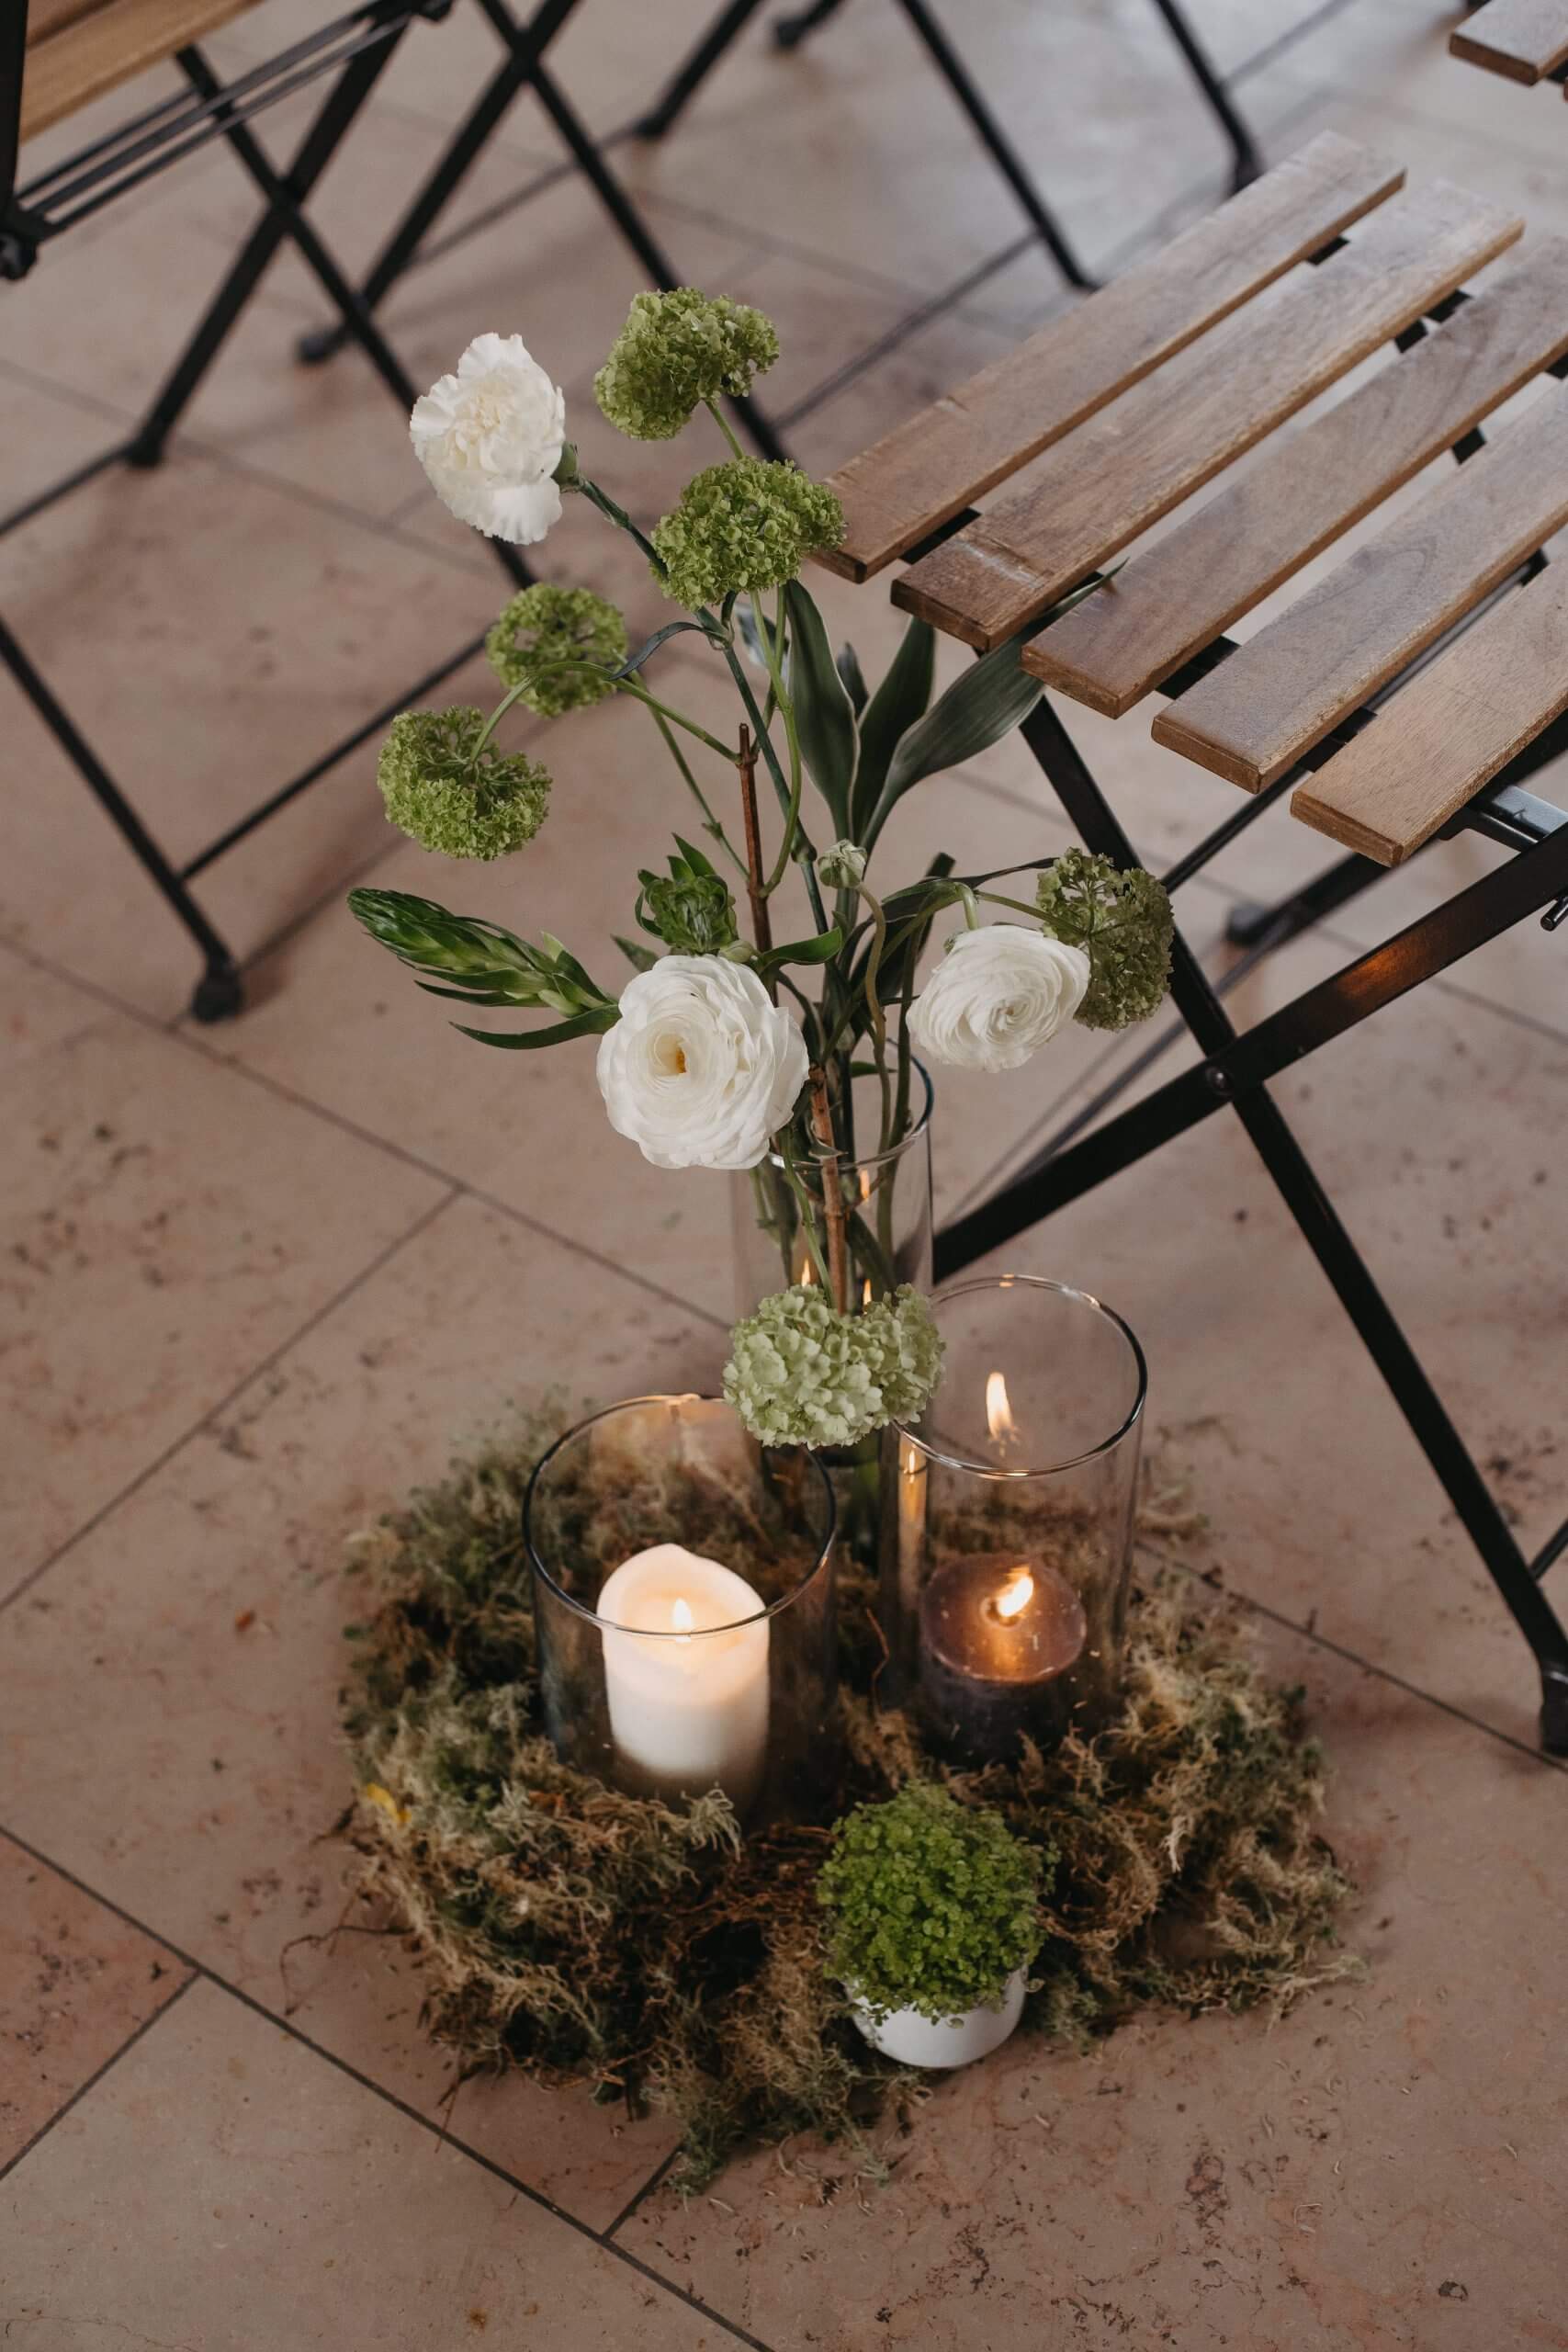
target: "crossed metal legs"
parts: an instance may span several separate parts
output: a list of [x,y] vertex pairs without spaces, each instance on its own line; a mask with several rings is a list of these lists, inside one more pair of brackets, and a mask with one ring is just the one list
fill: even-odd
[[[1241,1035],[1179,932],[1173,952],[1172,999],[1205,1059],[1066,1149],[1049,1148],[997,1194],[936,1236],[936,1275],[942,1280],[1222,1108],[1233,1109],[1349,1316],[1536,1658],[1541,1679],[1541,1739],[1549,1752],[1568,1753],[1568,1634],[1540,1589],[1540,1579],[1568,1544],[1568,1522],[1528,1561],[1407,1340],[1266,1084],[1282,1069],[1568,891],[1568,824],[1564,822],[1478,882]],[[1021,731],[1085,843],[1125,867],[1138,862],[1128,839],[1055,710],[1043,697]]]

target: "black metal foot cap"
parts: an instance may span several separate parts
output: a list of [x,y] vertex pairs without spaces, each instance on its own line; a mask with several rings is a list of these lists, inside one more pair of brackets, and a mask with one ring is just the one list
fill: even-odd
[[297,342],[296,355],[299,361],[305,366],[321,365],[335,356],[343,347],[347,338],[341,326],[332,325],[310,331],[301,335]]
[[1568,1755],[1568,1669],[1549,1664],[1542,1666],[1542,1702],[1540,1714],[1540,1737],[1542,1749],[1550,1755]]
[[244,1005],[243,984],[238,972],[231,967],[215,967],[208,971],[197,983],[191,999],[190,1011],[194,1020],[204,1024],[210,1024],[239,1015]]

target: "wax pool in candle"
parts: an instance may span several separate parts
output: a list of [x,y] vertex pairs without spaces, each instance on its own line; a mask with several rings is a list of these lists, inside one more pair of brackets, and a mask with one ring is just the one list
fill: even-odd
[[636,1792],[669,1797],[701,1794],[716,1784],[743,1813],[760,1789],[767,1753],[769,1627],[758,1592],[736,1572],[673,1544],[662,1544],[636,1555],[612,1572],[599,1596],[609,1724],[621,1784]]
[[1011,1757],[1021,1734],[1047,1746],[1067,1728],[1075,1699],[1073,1673],[1088,1642],[1087,1620],[1078,1596],[1059,1571],[1039,1557],[996,1552],[953,1558],[936,1567],[926,1584],[919,1609],[921,1688],[941,1728],[963,1754],[979,1762]]

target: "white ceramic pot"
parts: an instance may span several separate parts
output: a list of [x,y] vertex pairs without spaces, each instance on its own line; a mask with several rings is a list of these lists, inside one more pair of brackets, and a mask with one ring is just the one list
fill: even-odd
[[1008,1978],[998,2007],[978,2005],[961,2016],[934,2021],[912,2007],[892,2012],[877,2022],[863,2003],[852,1995],[853,2018],[860,2031],[874,2049],[901,2064],[926,2068],[953,2068],[965,2065],[991,2053],[1010,2038],[1021,2016],[1027,1972],[1021,1967]]

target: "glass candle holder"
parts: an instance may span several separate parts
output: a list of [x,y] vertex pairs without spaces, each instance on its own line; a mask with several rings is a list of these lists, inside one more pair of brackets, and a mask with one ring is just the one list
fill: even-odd
[[835,1779],[836,1659],[833,1581],[834,1499],[827,1475],[807,1450],[760,1447],[724,1401],[691,1395],[641,1397],[606,1408],[566,1433],[536,1465],[524,1502],[524,1538],[534,1583],[537,1664],[546,1726],[563,1761],[629,1792],[686,1801],[720,1787],[741,1815],[810,1811]]
[[932,1303],[946,1348],[941,1383],[919,1426],[896,1425],[884,1433],[886,1476],[897,1481],[897,1508],[884,1512],[881,1579],[883,1622],[901,1701],[922,1715],[928,1735],[958,1762],[1013,1761],[1024,1736],[1048,1750],[1072,1728],[1092,1730],[1113,1709],[1120,1688],[1146,1371],[1139,1343],[1122,1318],[1084,1292],[1040,1278],[1009,1276],[955,1284]]

